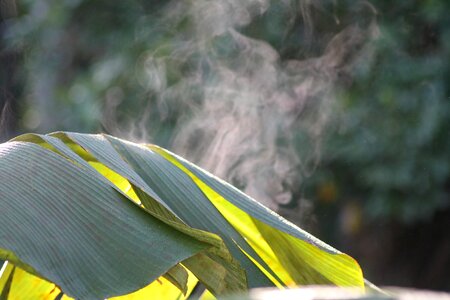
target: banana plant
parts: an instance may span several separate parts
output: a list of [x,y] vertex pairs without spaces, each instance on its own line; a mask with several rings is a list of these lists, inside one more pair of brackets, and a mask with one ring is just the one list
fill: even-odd
[[5,261],[0,271],[0,299],[186,299],[197,285],[202,284],[205,289],[204,297],[216,297],[246,291],[250,288],[271,286],[281,288],[301,285],[318,284],[359,287],[364,290],[364,280],[360,266],[353,258],[336,250],[283,218],[229,184],[171,152],[155,145],[134,143],[104,134],[95,135],[66,132],[57,132],[46,135],[25,134],[0,145],[0,259]]

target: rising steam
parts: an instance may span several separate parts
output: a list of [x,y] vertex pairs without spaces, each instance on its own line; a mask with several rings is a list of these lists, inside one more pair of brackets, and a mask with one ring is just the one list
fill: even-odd
[[[319,57],[297,60],[282,61],[277,50],[266,42],[244,35],[242,29],[254,19],[268,12],[271,8],[271,2],[263,0],[197,0],[180,2],[176,1],[167,7],[158,30],[177,31],[183,23],[182,31],[174,35],[169,43],[145,55],[144,60],[147,83],[157,96],[160,112],[165,115],[176,114],[178,118],[178,131],[173,140],[172,149],[220,177],[227,180],[270,208],[280,211],[280,205],[298,201],[298,191],[303,178],[309,174],[319,162],[321,137],[331,115],[337,86],[350,79],[354,65],[367,51],[366,43],[374,34],[374,24],[364,27],[353,23],[331,38]],[[310,1],[283,1],[283,5],[292,8],[292,19],[301,18],[306,27],[303,36],[307,39],[313,38],[313,21],[309,11],[318,5]],[[171,83],[169,78],[179,75],[179,79]]]

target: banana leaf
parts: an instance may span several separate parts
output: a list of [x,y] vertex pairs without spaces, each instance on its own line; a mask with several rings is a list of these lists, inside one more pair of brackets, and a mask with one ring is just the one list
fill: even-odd
[[307,233],[225,182],[178,156],[155,145],[137,144],[107,135],[95,135],[65,132],[57,132],[48,135],[26,134],[0,145],[0,259],[8,260],[0,274],[0,299],[107,299],[147,299],[151,296],[167,299],[185,299],[199,282],[205,286],[208,294],[218,296],[242,292],[250,288],[270,286],[285,287],[313,284],[327,284],[365,288],[362,272],[356,261]]

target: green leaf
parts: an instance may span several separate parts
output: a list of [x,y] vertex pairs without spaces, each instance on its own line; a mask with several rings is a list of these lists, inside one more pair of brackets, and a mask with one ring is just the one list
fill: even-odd
[[[147,204],[145,211],[170,226],[175,228],[197,240],[213,245],[214,249],[207,249],[207,255],[224,265],[220,268],[204,270],[205,269],[198,269],[202,272],[206,272],[208,276],[202,278],[205,280],[209,277],[222,277],[228,280],[233,280],[234,284],[227,284],[222,282],[216,286],[210,286],[211,290],[217,294],[242,291],[247,288],[245,273],[234,259],[228,252],[228,250],[220,239],[213,235],[189,227],[174,215],[164,206],[142,190],[131,184],[124,178],[96,160],[97,159],[78,145],[75,144],[62,133],[57,133],[53,136],[59,136],[61,140],[51,136],[29,135],[20,136],[14,140],[19,141],[26,141],[36,143],[43,147],[63,155],[78,165],[85,167],[85,171],[92,176],[99,176],[100,174],[104,176],[103,181],[134,200]],[[179,282],[173,282],[174,278],[167,274],[166,277],[182,290],[184,290],[183,283]],[[191,263],[203,260],[203,255],[195,255],[188,261]],[[91,136],[93,145],[100,140],[99,136]],[[130,177],[133,171],[128,170],[125,174]],[[87,148],[92,146],[82,144]],[[138,193],[141,198],[136,198]],[[118,188],[120,185],[124,190]],[[116,156],[116,160],[121,158]],[[153,203],[150,208],[149,203]],[[85,162],[82,158],[87,159]],[[141,183],[141,186],[146,185]]]
[[[66,133],[67,137],[78,144],[105,165],[129,180],[133,180],[130,174],[137,174],[152,188],[168,207],[172,211],[189,226],[217,234],[222,238],[233,256],[251,276],[247,277],[249,287],[266,286],[273,286],[273,284],[240,249],[240,247],[248,253],[254,254],[257,260],[259,258],[254,251],[241,236],[222,216],[201,191],[184,172],[156,153],[141,145],[135,144],[105,135],[101,138],[93,135],[84,135],[73,133]],[[109,155],[98,155],[100,147],[105,147],[106,139],[118,153],[113,154],[108,151]],[[125,171],[117,167],[117,160],[122,160],[129,166]]]
[[31,266],[45,278],[58,284],[67,294],[79,298],[105,298],[128,293],[150,283],[176,264],[208,247],[205,243],[195,240],[146,213],[110,186],[90,173],[82,166],[77,165],[51,151],[30,143],[18,142],[10,142],[0,145],[0,210],[2,214],[0,221],[0,248],[11,250],[21,261]]
[[145,299],[153,295],[174,299],[185,299],[199,280],[214,296],[244,291],[250,287],[273,286],[287,286],[299,284],[331,284],[364,287],[361,269],[353,259],[329,246],[292,224],[228,184],[177,156],[157,146],[135,144],[106,135],[93,135],[58,132],[48,135],[22,135],[10,142],[0,145],[0,258],[6,258],[31,273],[22,272],[20,277],[11,279],[0,277],[0,292],[28,282],[36,282],[48,287],[49,281],[56,283],[55,291],[63,291],[69,296],[86,299],[99,299],[127,294],[116,299]]
[[247,240],[282,279],[285,285],[294,284],[335,284],[341,286],[354,286],[365,287],[361,269],[355,260],[319,240],[276,214],[230,185],[218,179],[183,159],[161,148],[154,146],[149,147],[158,152],[189,175],[193,180],[222,214]]

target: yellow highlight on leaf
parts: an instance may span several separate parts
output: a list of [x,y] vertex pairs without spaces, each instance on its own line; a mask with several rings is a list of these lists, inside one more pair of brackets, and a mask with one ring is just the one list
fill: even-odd
[[[329,253],[308,242],[281,231],[251,216],[225,199],[191,172],[174,157],[163,149],[156,146],[150,146],[152,150],[160,154],[179,168],[191,178],[224,217],[246,240],[261,258],[282,281],[283,285],[290,286],[301,284],[335,284],[339,286],[354,286],[365,288],[361,269],[354,259],[344,253]],[[250,257],[250,258],[275,284],[280,285],[263,267]]]
[[198,281],[190,271],[189,273],[187,285],[187,292],[185,296],[183,293],[169,281],[163,277],[161,277],[153,282],[147,286],[135,292],[125,295],[117,297],[110,298],[110,300],[146,300],[151,299],[178,300],[182,300],[187,299],[192,292]]
[[141,204],[141,201],[132,188],[130,183],[128,180],[112,170],[101,163],[93,161],[90,161],[89,164],[97,171],[111,182],[117,187],[132,200],[138,204]]
[[25,299],[23,295],[26,295],[26,299],[53,300],[62,292],[56,285],[38,277],[31,274],[15,266],[10,289],[7,300],[21,300]]

